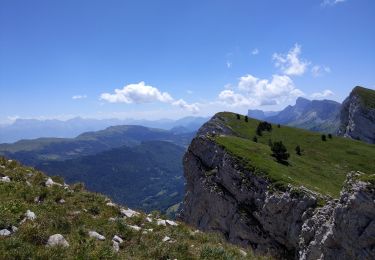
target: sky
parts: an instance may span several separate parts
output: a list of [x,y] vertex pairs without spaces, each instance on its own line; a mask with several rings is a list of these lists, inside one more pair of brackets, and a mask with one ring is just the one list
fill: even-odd
[[78,116],[93,118],[140,118],[144,119],[179,118],[186,116],[209,116],[220,111],[233,111],[245,114],[248,109],[279,110],[294,102],[300,96],[311,99],[330,99],[342,102],[354,86],[359,85],[375,89],[375,1],[369,0],[203,0],[177,1],[173,0],[137,1],[115,0],[104,1],[88,0],[41,1],[0,0],[0,123],[8,123],[17,118],[66,119]]

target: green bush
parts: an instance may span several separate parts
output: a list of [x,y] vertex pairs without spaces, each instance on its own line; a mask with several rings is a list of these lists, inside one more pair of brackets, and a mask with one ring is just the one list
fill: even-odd
[[273,153],[272,152],[272,156],[274,156],[278,162],[283,162],[283,163],[287,161],[290,156],[291,155],[287,152],[287,148],[285,146],[282,142],[283,141],[273,142],[271,149]]

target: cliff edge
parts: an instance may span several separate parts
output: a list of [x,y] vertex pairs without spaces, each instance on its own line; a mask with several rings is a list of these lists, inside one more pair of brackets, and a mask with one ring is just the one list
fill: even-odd
[[[270,137],[266,132],[257,143],[247,140],[248,131],[257,121],[250,119],[235,119],[237,115],[229,113],[218,113],[210,121],[203,125],[189,147],[184,158],[184,170],[187,183],[184,205],[181,217],[185,222],[202,230],[220,232],[232,243],[253,248],[258,254],[268,254],[280,259],[373,259],[375,255],[375,197],[373,175],[364,174],[353,171],[349,173],[338,198],[297,184],[293,175],[289,175],[291,185],[277,179],[271,170],[267,172],[259,166],[256,155],[262,154],[267,145],[260,142]],[[246,144],[245,152],[253,159],[245,159],[238,155],[241,146],[237,143],[232,149],[218,140],[229,138]],[[298,171],[299,158],[292,157],[290,166],[279,166],[288,167],[288,171]],[[238,124],[249,125],[250,128],[240,128]],[[252,158],[253,146],[255,150]],[[272,166],[272,162],[265,162]],[[270,156],[264,153],[263,157]],[[317,134],[311,134],[313,138]],[[281,167],[280,171],[286,171]]]
[[342,105],[340,113],[340,119],[341,123],[338,131],[338,135],[354,139],[363,141],[369,143],[375,144],[375,90],[373,90],[357,86],[352,91],[348,98],[346,98]]

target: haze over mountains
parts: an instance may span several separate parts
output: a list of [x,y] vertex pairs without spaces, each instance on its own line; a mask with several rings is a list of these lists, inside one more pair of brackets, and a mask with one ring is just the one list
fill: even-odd
[[292,106],[290,105],[278,112],[266,112],[259,110],[248,110],[248,116],[256,119],[268,121],[273,123],[287,125],[310,130],[329,133],[336,133],[340,123],[340,112],[341,104],[335,101],[329,100],[309,100],[300,96],[296,101],[296,104]]
[[22,140],[12,144],[0,144],[0,154],[41,170],[51,175],[58,175],[64,177],[68,183],[83,182],[92,191],[101,192],[109,196],[116,202],[126,204],[146,211],[159,210],[173,216],[183,198],[184,185],[182,165],[182,156],[196,132],[184,133],[176,133],[172,131],[141,126],[125,126],[113,126],[100,131],[83,133],[75,138],[42,138],[31,140]]
[[84,132],[101,130],[110,126],[123,125],[141,125],[146,127],[157,128],[168,130],[173,129],[177,132],[181,133],[192,132],[197,130],[209,118],[201,117],[185,117],[177,120],[167,119],[152,120],[124,119],[91,119],[78,117],[64,121],[55,119],[51,120],[23,119],[18,119],[12,124],[0,126],[0,143],[9,143],[24,139],[33,139],[43,137],[49,137],[72,138]]

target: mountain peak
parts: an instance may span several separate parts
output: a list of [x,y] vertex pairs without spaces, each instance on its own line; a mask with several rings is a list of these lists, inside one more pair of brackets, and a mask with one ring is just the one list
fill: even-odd
[[311,102],[310,100],[303,97],[298,97],[296,100],[296,104],[297,106],[306,105],[310,103]]

